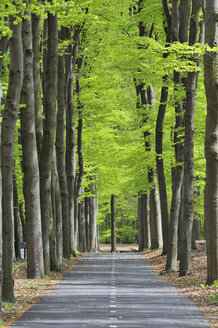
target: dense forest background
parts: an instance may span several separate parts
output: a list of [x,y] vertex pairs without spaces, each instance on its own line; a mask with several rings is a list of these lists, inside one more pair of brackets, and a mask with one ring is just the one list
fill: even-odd
[[58,270],[64,257],[76,256],[77,251],[98,251],[99,242],[112,243],[112,250],[116,251],[115,240],[122,243],[139,243],[139,250],[154,248],[163,248],[163,254],[167,254],[166,271],[176,271],[176,260],[180,259],[179,275],[188,275],[191,271],[190,265],[191,249],[195,247],[195,239],[207,238],[208,244],[208,284],[217,280],[218,235],[217,196],[217,60],[216,48],[218,40],[216,21],[218,6],[217,1],[189,0],[144,0],[46,1],[8,1],[2,0],[0,4],[0,99],[2,118],[1,141],[3,256],[3,299],[13,301],[13,265],[15,258],[20,259],[20,242],[27,242],[27,274],[29,278],[41,277],[53,270]]

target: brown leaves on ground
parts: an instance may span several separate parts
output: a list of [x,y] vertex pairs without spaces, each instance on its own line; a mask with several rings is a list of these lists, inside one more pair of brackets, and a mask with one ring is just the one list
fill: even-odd
[[[192,251],[192,255],[191,266],[192,274],[188,276],[182,277],[178,277],[178,272],[170,273],[166,273],[161,276],[177,288],[178,288],[180,293],[187,295],[195,302],[200,306],[211,327],[216,328],[218,327],[217,298],[217,286],[204,286],[207,278],[206,241],[197,241],[197,250]],[[159,273],[165,269],[166,256],[161,256],[162,250],[154,250],[145,252],[143,258],[151,261],[153,269],[158,273]]]
[[41,297],[45,295],[51,290],[52,290],[62,277],[64,273],[71,270],[79,259],[85,255],[80,253],[76,258],[74,257],[68,260],[65,259],[63,260],[60,272],[53,272],[48,276],[47,276],[42,279],[26,279],[26,262],[20,262],[15,266],[14,281],[14,294],[16,299],[15,303],[2,303],[2,308],[4,324],[4,327],[8,327],[26,311],[40,300]]

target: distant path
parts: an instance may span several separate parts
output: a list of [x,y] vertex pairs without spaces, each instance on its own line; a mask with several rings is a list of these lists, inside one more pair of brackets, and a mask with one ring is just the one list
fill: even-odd
[[187,297],[178,294],[175,288],[171,286],[165,281],[159,278],[152,270],[148,262],[141,260],[139,254],[91,254],[81,259],[73,270],[65,275],[64,277],[49,294],[43,297],[40,302],[29,310],[17,321],[12,326],[17,327],[75,327],[80,328],[84,327],[101,328],[105,327],[110,328],[140,328],[144,327],[149,328],[205,328],[210,327],[203,316],[200,309]]

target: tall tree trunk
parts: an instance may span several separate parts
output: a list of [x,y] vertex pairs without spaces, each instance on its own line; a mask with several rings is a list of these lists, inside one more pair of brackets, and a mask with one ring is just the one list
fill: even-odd
[[113,195],[111,195],[111,252],[116,252],[116,226],[115,219],[116,221],[115,216],[115,196]]
[[142,212],[143,220],[144,238],[144,248],[146,249],[150,249],[151,245],[151,241],[150,226],[150,221],[149,204],[149,198],[150,200],[149,194],[143,194],[141,195],[142,203]]
[[19,210],[18,195],[17,184],[16,180],[16,176],[14,174],[13,179],[13,199],[14,217],[14,244],[15,254],[16,260],[19,260],[21,258],[20,245],[20,238],[19,219]]
[[24,76],[22,92],[22,101],[25,107],[21,109],[20,115],[21,117],[21,139],[23,155],[24,187],[25,208],[27,235],[27,250],[28,254],[27,261],[27,277],[33,279],[42,277],[44,273],[43,261],[42,244],[41,216],[40,213],[40,190],[39,183],[40,179],[39,174],[38,157],[36,140],[35,129],[34,93],[33,66],[33,58],[32,37],[31,20],[24,20],[22,34],[23,40],[24,62]]
[[[194,114],[196,91],[196,86],[197,82],[198,74],[197,72],[189,72],[187,80],[185,85],[186,89],[186,107],[184,119],[185,125],[184,153],[184,178],[183,185],[184,191],[183,214],[182,246],[182,250],[180,262],[180,276],[189,275],[191,272],[190,263],[191,265],[191,243],[192,237],[193,215],[194,200],[193,198],[194,188],[193,190],[194,174],[194,157],[193,153],[194,141]],[[192,9],[190,22],[190,26],[189,43],[191,46],[197,42],[199,13],[201,8],[202,2],[201,0],[192,0]]]
[[[57,168],[59,179],[59,183],[61,196],[62,214],[63,236],[63,254],[64,258],[70,258],[71,254],[70,235],[69,209],[69,201],[66,172],[65,157],[65,130],[66,108],[66,88],[65,84],[64,61],[64,55],[59,55],[58,60],[58,90],[57,94],[58,110],[57,114],[56,137],[56,148],[57,164]],[[64,32],[62,27],[61,33]],[[62,40],[62,33],[61,38]]]
[[[168,240],[168,225],[169,227],[168,218],[168,208],[167,195],[165,178],[162,152],[163,134],[163,127],[166,108],[166,102],[168,98],[168,86],[162,86],[160,104],[157,118],[156,127],[156,143],[155,141],[156,149],[156,155],[157,153],[156,159],[157,171],[159,187],[160,198],[161,212],[162,225],[163,243],[163,250],[162,254],[165,255],[167,254]],[[163,79],[164,84],[169,79],[166,75]]]
[[41,17],[34,14],[32,14],[32,35],[33,41],[32,39],[33,49],[33,68],[34,90],[34,98],[35,120],[35,126],[36,136],[37,146],[38,156],[39,156],[41,148],[43,130],[42,123],[42,119],[41,98],[41,88],[40,59],[40,38],[41,22]]
[[14,301],[14,294],[13,289],[14,285],[13,280],[13,247],[14,239],[13,216],[13,168],[14,132],[17,119],[23,75],[23,61],[22,38],[22,23],[13,24],[13,19],[10,17],[11,24],[12,36],[10,40],[10,68],[8,90],[6,99],[5,108],[3,112],[2,127],[1,166],[2,164],[2,213],[3,245],[3,276],[2,295],[2,299],[7,302],[11,302]]
[[[56,195],[57,197],[57,186],[59,189],[59,184],[58,180],[56,164],[56,156],[55,149],[54,149],[52,162],[51,181],[51,208],[49,233],[50,241],[50,254],[51,270],[54,271],[59,271],[60,269],[58,255],[58,246],[62,248],[62,226],[61,203],[61,199],[60,197],[57,201]],[[59,232],[57,228],[61,229]],[[57,236],[59,236],[59,241],[57,237]]]
[[138,200],[138,239],[139,251],[143,251],[144,247],[144,230],[143,223],[142,206],[142,197],[141,193],[139,193]]
[[84,204],[84,200],[83,200],[81,201],[80,201],[78,210],[79,226],[79,248],[81,252],[85,252],[87,251],[86,238],[86,228],[85,221]]
[[86,245],[88,253],[90,250],[90,225],[89,208],[89,198],[87,197],[85,197],[85,203],[84,208],[85,206],[84,210],[85,214],[84,212],[85,218],[85,224],[86,240]]
[[23,242],[26,242],[26,222],[24,216],[23,206],[23,202],[19,204],[19,209],[20,217],[21,221],[22,231]]
[[156,177],[153,170],[151,168],[148,173],[148,180],[150,185],[152,185],[150,189],[150,219],[151,239],[151,248],[153,249],[162,248],[163,244],[162,235],[161,220],[160,205],[158,192],[157,188]]
[[96,223],[97,221],[97,193],[96,188],[97,190],[96,184],[92,186],[92,194],[93,194],[89,201],[89,209],[90,227],[90,250],[91,252],[95,252],[96,251],[96,247],[97,229]]
[[66,169],[69,203],[69,210],[70,238],[71,252],[76,256],[75,234],[74,227],[74,200],[75,188],[76,166],[76,152],[75,129],[74,109],[73,98],[73,89],[74,69],[74,65],[72,65],[72,60],[71,56],[72,50],[71,44],[68,48],[68,55],[66,55],[66,75],[67,73],[66,82],[67,103],[66,106]]
[[[217,76],[218,62],[218,57],[217,53],[209,52],[205,54],[205,86],[207,101],[207,109],[206,132],[205,144],[206,166],[206,177],[205,200],[205,215],[206,229],[207,251],[207,284],[209,285],[214,283],[214,281],[218,280],[218,106],[217,102],[218,92],[218,80]],[[218,43],[218,27],[217,23],[218,11],[218,0],[207,0],[206,5],[206,37],[205,41],[212,47],[217,47]]]
[[[76,87],[77,101],[78,115],[79,115],[77,132],[77,143],[78,165],[79,169],[76,176],[75,195],[75,226],[74,224],[75,232],[75,242],[77,246],[78,231],[79,221],[79,209],[78,211],[79,202],[82,190],[82,184],[84,173],[83,161],[82,144],[83,119],[83,112],[82,114],[83,107],[80,100],[80,77],[83,60],[84,59],[80,58],[77,60],[77,64],[78,74],[76,78]],[[84,236],[82,237],[80,238],[84,238]],[[83,217],[82,215],[81,218]]]
[[48,49],[45,79],[45,90],[44,97],[45,101],[44,114],[45,116],[43,128],[43,134],[42,145],[40,155],[40,192],[42,224],[42,231],[43,249],[44,261],[45,275],[49,274],[50,270],[50,261],[49,238],[50,201],[51,193],[51,171],[53,152],[55,127],[56,123],[56,106],[57,84],[58,53],[58,37],[57,14],[55,15],[48,13]]
[[139,245],[139,251],[141,251],[144,249],[149,249],[151,246],[150,224],[149,211],[149,195],[147,194],[141,194],[140,192],[140,196],[138,199],[138,229],[139,237],[138,241]]

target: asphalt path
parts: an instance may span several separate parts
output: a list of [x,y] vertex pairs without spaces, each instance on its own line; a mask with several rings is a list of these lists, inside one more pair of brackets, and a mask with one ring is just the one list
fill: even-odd
[[50,293],[43,297],[40,302],[27,311],[23,316],[12,325],[14,327],[74,327],[100,328],[104,327],[111,328],[166,328],[170,327],[179,328],[206,328],[210,327],[198,306],[192,302],[190,298],[178,294],[177,290],[153,272],[148,262],[141,259],[141,254],[90,254],[78,261],[74,269],[66,274]]

